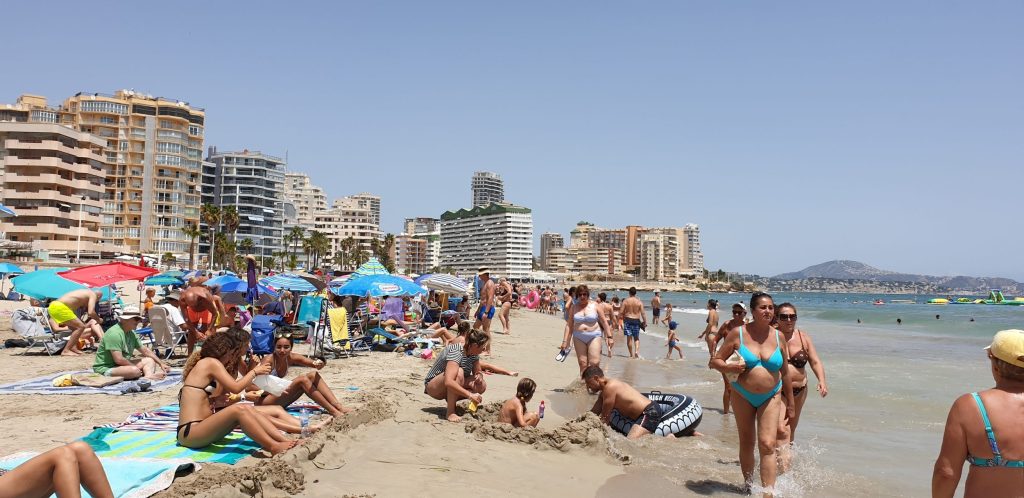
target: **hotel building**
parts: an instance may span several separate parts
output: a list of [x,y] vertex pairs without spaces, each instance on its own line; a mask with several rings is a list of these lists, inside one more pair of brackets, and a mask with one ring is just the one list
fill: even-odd
[[304,227],[307,231],[313,228],[316,223],[316,217],[328,209],[327,198],[322,188],[313,184],[307,174],[297,173],[285,173],[284,196],[293,203],[295,208],[297,225]]
[[502,177],[495,173],[483,171],[478,171],[473,174],[471,185],[472,189],[472,205],[474,208],[479,207],[485,207],[492,203],[500,203],[504,202],[504,187]]
[[395,237],[395,244],[391,247],[392,255],[392,260],[395,261],[395,268],[398,273],[409,273],[422,274],[429,273],[430,269],[428,257],[428,241],[407,234],[403,234]]
[[283,247],[283,191],[286,163],[280,158],[264,154],[258,151],[220,152],[212,147],[207,161],[215,165],[213,197],[215,204],[221,207],[234,206],[238,212],[239,224],[234,237],[236,243],[249,238],[254,244],[252,252],[256,257],[271,257]]
[[426,248],[427,268],[432,269],[440,266],[440,220],[434,218],[424,217],[417,218],[407,218],[405,221],[403,234],[426,241]]
[[540,257],[541,267],[547,271],[553,271],[550,259],[551,249],[564,248],[564,240],[562,234],[549,232],[541,235],[540,244],[541,244],[540,253]]
[[379,227],[374,221],[374,216],[371,204],[365,199],[356,199],[352,197],[346,197],[335,201],[331,208],[315,215],[312,229],[324,233],[331,243],[330,257],[341,250],[341,241],[351,237],[356,241],[357,248],[371,255],[371,240],[382,238]]
[[201,160],[204,139],[205,111],[180,100],[145,95],[129,90],[121,90],[112,95],[93,93],[79,93],[65,100],[61,109],[61,122],[106,140],[106,189],[103,208],[102,238],[116,245],[126,246],[130,251],[184,254],[188,252],[190,241],[181,231],[185,226],[199,223]]
[[486,206],[445,212],[441,216],[441,266],[450,268],[463,275],[475,274],[479,267],[489,267],[493,276],[512,278],[526,278],[532,270],[533,252],[533,232],[532,213],[529,208],[503,203],[493,203]]

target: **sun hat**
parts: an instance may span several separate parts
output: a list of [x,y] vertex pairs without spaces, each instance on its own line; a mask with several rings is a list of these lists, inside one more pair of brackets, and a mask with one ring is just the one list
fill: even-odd
[[994,357],[1018,367],[1024,368],[1024,330],[1014,329],[1008,329],[996,333],[990,346],[983,349],[989,350]]
[[143,318],[140,312],[137,309],[127,308],[121,312],[118,318],[122,320],[137,319],[141,319]]
[[180,301],[180,292],[175,291],[170,293],[165,296],[165,300],[170,299],[178,301]]
[[477,276],[483,275],[484,274],[488,274],[489,276],[490,271],[488,267],[479,267],[477,272]]

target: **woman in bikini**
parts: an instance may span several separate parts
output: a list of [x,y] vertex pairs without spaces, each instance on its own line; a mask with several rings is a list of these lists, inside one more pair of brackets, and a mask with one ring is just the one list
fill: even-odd
[[[733,330],[738,328],[745,324],[746,310],[745,306],[741,303],[736,303],[731,307],[732,318],[723,324],[718,330],[716,334],[712,334],[715,340],[709,345],[711,351],[716,352],[719,345],[729,334]],[[723,372],[722,376],[723,384],[723,414],[729,414],[731,405],[731,389],[729,380]],[[714,361],[714,352],[709,363],[709,368],[714,368],[711,363]]]
[[828,392],[823,365],[809,336],[802,330],[796,328],[797,312],[794,305],[788,302],[779,305],[775,312],[778,323],[778,330],[783,334],[785,349],[789,354],[788,364],[791,365],[789,378],[792,386],[795,404],[793,418],[782,417],[777,438],[780,454],[781,472],[787,471],[791,461],[790,444],[795,438],[795,433],[807,395],[808,378],[805,366],[809,363],[818,381],[817,390],[823,398]]
[[513,291],[511,286],[506,279],[502,278],[499,282],[495,291],[495,298],[500,307],[498,314],[500,323],[502,324],[504,334],[510,334],[510,313],[512,306],[512,299]]
[[1024,330],[1005,330],[996,333],[990,346],[986,348],[989,362],[988,366],[995,381],[993,388],[960,396],[952,405],[945,426],[940,452],[934,466],[932,481],[932,497],[952,497],[956,492],[965,462],[970,464],[964,489],[964,497],[1019,497],[1024,495],[1024,425],[1020,424],[1024,410]]
[[710,358],[715,357],[715,349],[718,341],[717,337],[719,326],[718,303],[717,299],[709,299],[707,305],[708,315],[706,319],[706,328],[698,337],[698,339],[704,339],[708,347]]
[[[751,297],[750,306],[754,321],[731,330],[709,365],[724,374],[738,374],[737,380],[731,383],[731,388],[740,396],[732,396],[731,400],[739,436],[739,459],[744,480],[748,487],[752,485],[755,462],[754,451],[756,447],[760,456],[760,471],[761,483],[767,496],[772,495],[777,476],[776,438],[781,411],[788,410],[787,415],[792,419],[794,402],[786,364],[788,357],[781,334],[770,325],[775,315],[774,301],[768,294],[757,292]],[[742,359],[740,363],[726,363],[732,354],[737,352]],[[780,395],[787,399],[785,404],[780,400]]]
[[229,373],[224,364],[239,361],[241,347],[231,333],[216,333],[206,340],[201,351],[193,353],[186,364],[183,375],[184,385],[179,392],[180,411],[177,432],[177,442],[184,447],[196,449],[205,447],[221,439],[237,427],[272,454],[279,454],[294,446],[297,442],[287,439],[268,417],[249,404],[233,404],[215,412],[210,399],[224,393],[240,393],[250,384],[255,376],[270,373],[270,365],[260,364],[239,379]]
[[592,365],[599,366],[601,359],[601,340],[602,334],[606,341],[611,341],[612,337],[610,328],[602,313],[598,311],[596,302],[589,299],[589,288],[585,285],[581,285],[575,288],[575,303],[568,308],[566,325],[563,340],[560,346],[560,351],[567,350],[571,336],[574,345],[581,374],[583,370]]
[[[279,397],[269,393],[264,393],[254,402],[260,406],[274,406],[287,407],[304,394],[317,403],[333,417],[337,417],[353,411],[340,403],[318,371],[311,371],[296,377]],[[311,360],[305,356],[293,353],[290,334],[280,334],[275,337],[274,350],[273,354],[266,356],[260,366],[270,366],[269,374],[283,379],[287,374],[289,367],[296,366],[312,368],[318,370],[324,367],[323,360]]]

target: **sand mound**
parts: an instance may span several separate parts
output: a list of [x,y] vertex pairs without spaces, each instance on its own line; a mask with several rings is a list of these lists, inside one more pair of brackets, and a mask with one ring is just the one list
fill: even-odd
[[304,490],[305,476],[299,465],[304,461],[318,461],[322,454],[329,460],[331,443],[343,434],[363,424],[374,423],[395,416],[395,404],[379,393],[364,393],[358,398],[359,408],[346,416],[335,419],[328,425],[306,440],[299,446],[282,454],[250,466],[237,466],[207,465],[191,479],[177,481],[166,491],[160,494],[160,498],[187,498],[194,497],[227,498],[250,496],[284,496],[296,494]]
[[532,427],[522,428],[516,428],[508,424],[491,421],[472,420],[466,423],[465,428],[466,432],[474,435],[475,439],[482,441],[488,439],[531,445],[540,448],[548,447],[564,451],[568,451],[575,447],[597,449],[603,452],[607,451],[608,447],[606,439],[607,435],[605,426],[594,414],[588,413],[550,430],[541,429]]

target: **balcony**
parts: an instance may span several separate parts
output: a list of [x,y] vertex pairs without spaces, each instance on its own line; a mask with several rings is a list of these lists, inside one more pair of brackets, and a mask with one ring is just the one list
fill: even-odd
[[69,163],[57,157],[26,158],[10,155],[4,159],[8,169],[20,166],[29,167],[45,167],[56,168],[81,174],[97,176],[103,176],[104,168],[95,168],[88,164],[76,163]]
[[9,170],[3,181],[8,184],[18,184],[27,185],[40,184],[44,186],[61,186],[81,190],[99,192],[103,192],[105,187],[102,183],[95,183],[85,180],[78,180],[68,179],[56,174],[40,174],[36,175],[12,174]]

